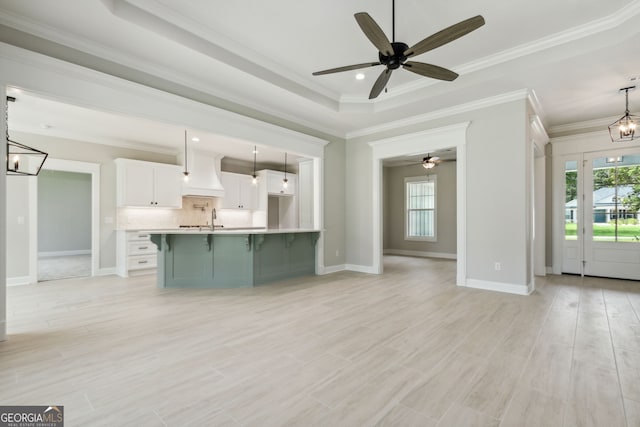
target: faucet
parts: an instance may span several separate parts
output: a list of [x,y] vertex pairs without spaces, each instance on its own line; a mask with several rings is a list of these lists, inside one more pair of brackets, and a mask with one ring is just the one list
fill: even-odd
[[215,220],[217,219],[217,215],[215,207],[212,209],[211,216],[211,230],[214,231],[215,229]]

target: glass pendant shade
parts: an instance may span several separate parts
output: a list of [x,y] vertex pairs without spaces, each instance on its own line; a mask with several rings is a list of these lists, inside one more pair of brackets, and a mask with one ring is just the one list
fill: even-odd
[[47,153],[41,151],[12,140],[7,139],[6,175],[13,175],[34,176],[38,175],[48,155]]
[[636,135],[637,126],[640,121],[640,117],[630,114],[628,100],[628,92],[636,88],[634,86],[625,88],[619,90],[625,92],[626,108],[624,116],[617,120],[608,127],[612,142],[628,142],[638,138]]
[[[15,141],[11,140],[8,129],[9,128],[8,115],[8,104],[7,106],[5,119],[6,131],[6,175],[37,176],[42,168],[43,165],[49,154]],[[7,102],[15,102],[17,98],[7,96]]]

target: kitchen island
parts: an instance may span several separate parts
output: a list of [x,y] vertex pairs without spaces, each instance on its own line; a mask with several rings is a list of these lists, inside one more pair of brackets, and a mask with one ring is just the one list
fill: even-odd
[[315,274],[316,244],[319,237],[319,230],[299,229],[275,229],[213,230],[205,229],[167,230],[149,230],[151,241],[158,247],[157,274],[157,283],[159,288],[232,288],[251,287],[262,284],[295,277]]

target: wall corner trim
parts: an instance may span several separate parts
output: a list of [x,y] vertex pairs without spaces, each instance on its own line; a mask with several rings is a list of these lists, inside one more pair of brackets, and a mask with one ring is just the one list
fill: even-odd
[[466,283],[466,287],[486,290],[499,292],[508,293],[519,295],[529,295],[533,290],[532,284],[526,285],[522,285],[489,281],[467,278]]

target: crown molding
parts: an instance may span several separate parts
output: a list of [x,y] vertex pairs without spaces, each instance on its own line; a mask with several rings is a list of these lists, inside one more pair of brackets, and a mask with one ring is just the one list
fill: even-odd
[[461,73],[468,73],[476,71],[532,54],[587,37],[598,33],[617,28],[622,24],[640,13],[640,0],[635,0],[609,15],[599,19],[544,37],[486,57],[480,60],[471,62],[461,66],[457,70]]
[[571,134],[578,133],[582,134],[591,132],[594,129],[601,128],[605,130],[607,127],[620,118],[620,116],[610,116],[612,117],[602,118],[559,125],[550,127],[549,132],[552,136],[560,134]]
[[[174,103],[189,104],[190,108],[194,108],[194,102],[213,108],[225,115],[232,121],[242,121],[255,128],[260,127],[283,133],[287,133],[298,138],[316,145],[323,146],[328,143],[325,136],[317,137],[310,130],[328,135],[333,137],[344,138],[344,136],[332,129],[277,111],[272,111],[266,108],[254,108],[248,103],[235,103],[237,107],[248,110],[239,112],[222,105],[218,105],[214,100],[219,97],[210,93],[206,88],[202,89],[184,84],[190,93],[175,93],[170,90],[138,82],[114,75],[107,70],[96,69],[38,52],[33,51],[22,47],[0,42],[0,56],[15,62],[48,70],[67,76],[71,76],[86,82],[97,83],[103,86],[120,90],[124,89],[133,91],[134,93],[145,92],[146,96],[159,97],[166,101],[166,96],[172,98]],[[88,108],[95,108],[91,105],[79,104],[75,101],[58,97],[60,102],[69,102]],[[309,131],[303,132],[281,122],[288,122],[294,123],[302,128],[307,127]],[[271,116],[272,119],[258,118],[251,114],[252,109],[257,112]],[[234,104],[234,101],[222,98],[226,102]],[[2,23],[0,23],[0,34],[2,31]],[[31,88],[23,88],[31,92]],[[153,121],[154,117],[146,117]],[[166,79],[172,83],[176,82]],[[174,123],[180,125],[185,123]]]
[[211,58],[224,63],[262,80],[336,111],[339,107],[336,95],[330,94],[328,90],[288,71],[282,66],[268,59],[261,54],[222,35],[214,32],[200,23],[188,18],[172,9],[153,1],[101,0],[108,10],[116,17],[182,45]]
[[[351,95],[341,96],[330,90],[286,69],[246,46],[242,46],[219,33],[165,5],[152,0],[100,0],[107,11],[120,18],[196,50],[205,55],[251,74],[255,77],[337,112],[352,112],[367,113],[387,110],[396,107],[396,98],[439,84],[445,83],[432,79],[421,79],[396,87],[386,96],[372,101],[365,98]],[[0,23],[91,54],[133,67],[163,78],[202,90],[233,102],[273,115],[284,117],[280,112],[265,108],[233,94],[221,87],[216,87],[201,81],[187,80],[177,72],[170,72],[149,62],[125,55],[73,34],[67,34],[3,11]],[[640,0],[635,0],[620,9],[599,19],[452,68],[460,74],[468,74],[602,32],[616,28],[640,14]],[[306,122],[305,125],[330,135],[342,137],[331,130]],[[294,117],[288,117],[300,122],[304,122]]]
[[426,122],[441,118],[457,115],[468,112],[514,101],[527,99],[530,93],[528,89],[524,89],[486,98],[431,112],[371,127],[365,128],[352,132],[346,134],[347,139],[351,139],[388,131],[408,126]]
[[[640,13],[640,0],[635,0],[620,9],[605,17],[526,43],[511,48],[480,59],[450,68],[461,75],[468,74],[488,68],[526,56],[578,40],[599,33],[617,28],[624,23]],[[393,92],[382,98],[378,98],[372,102],[376,111],[381,111],[387,109],[381,105],[397,96],[403,96],[428,87],[444,83],[438,80],[430,79],[421,79],[394,88]],[[363,101],[352,95],[340,97],[340,102],[356,103]]]
[[[321,156],[324,148],[329,142],[325,139],[281,125],[225,109],[216,105],[124,79],[11,45],[0,43],[0,63],[7,66],[7,82],[18,88],[43,97],[92,109],[96,108],[119,114],[131,114],[136,117],[152,120],[162,120],[169,124],[184,126],[191,126],[207,131],[249,141],[278,142],[273,146],[284,147],[298,147],[301,152]],[[18,76],[22,69],[29,71],[24,81],[28,81],[37,77],[44,83],[35,87],[19,85],[23,78],[10,76]],[[59,91],[61,85],[73,85],[77,92]],[[91,87],[91,93],[78,91],[78,87]],[[196,123],[206,116],[210,117],[209,124]],[[169,105],[177,116],[158,106]],[[94,98],[96,93],[100,94],[102,104],[96,104]],[[130,98],[130,103],[119,102],[124,98]],[[211,128],[213,122],[220,123],[219,127]]]
[[[21,17],[7,13],[0,15],[0,24],[18,31],[26,33],[63,45],[62,48],[76,49],[81,52],[137,70],[193,89],[241,106],[297,123],[303,126],[311,128],[331,136],[344,137],[332,128],[320,125],[309,121],[257,103],[252,100],[241,97],[225,89],[197,79],[185,79],[183,75],[168,69],[156,65],[148,61],[142,61],[129,55],[124,55],[117,51],[96,43],[89,43],[84,38],[49,27],[34,23]],[[109,71],[96,70],[107,74]]]

